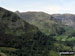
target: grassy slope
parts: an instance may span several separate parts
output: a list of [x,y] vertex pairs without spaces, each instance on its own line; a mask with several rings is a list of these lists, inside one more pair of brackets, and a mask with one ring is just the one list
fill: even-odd
[[[51,18],[52,20],[53,16],[43,12],[29,12],[23,13],[25,12],[21,13],[18,12],[17,14],[26,21],[30,23],[31,24],[35,25],[36,26],[40,29],[40,31],[46,34],[47,35],[53,34],[56,35],[61,35],[61,38],[63,37],[66,38],[67,37],[68,38],[69,34],[70,36],[72,32],[73,33],[75,30],[74,30],[70,27],[64,25],[60,23],[58,23],[54,21],[50,20]],[[60,36],[56,36],[59,38]],[[71,37],[72,37],[73,36],[71,36]]]
[[53,45],[52,41],[53,43],[54,41],[53,42],[53,38],[50,37],[45,35],[44,34],[40,32],[38,28],[32,25],[31,25],[18,17],[15,13],[9,11],[2,8],[0,8],[0,47],[1,53],[3,53],[8,56],[36,56],[34,55],[39,56],[48,56],[48,53],[51,48]]
[[[73,34],[75,33],[75,30],[72,29],[73,28],[60,24],[50,20],[49,20],[51,18],[51,16],[47,14],[41,12],[39,13],[39,12],[38,13],[36,12],[34,13],[34,12],[21,13],[21,14],[19,14],[19,16],[31,24],[32,24],[36,26],[40,29],[40,31],[41,31],[47,35],[50,35],[51,34],[57,41],[54,43],[54,48],[53,48],[54,50],[50,50],[50,54],[49,54],[51,56],[52,55],[52,56],[55,56],[55,52],[57,55],[56,56],[58,56],[57,52],[60,50],[72,50],[72,47],[75,52],[74,48],[75,45],[73,44],[73,45],[67,45],[71,43],[75,43],[71,41],[75,41],[75,38],[74,38],[75,37]],[[66,41],[68,41],[67,44]],[[46,15],[48,15],[47,17]],[[73,46],[73,47],[70,46]],[[41,14],[43,14],[41,15]],[[38,15],[40,15],[38,16]],[[65,42],[63,43],[63,42]],[[41,14],[40,13],[41,13]],[[44,15],[43,15],[44,14]],[[44,15],[45,15],[45,16]],[[55,51],[56,50],[56,51]]]
[[52,32],[51,31],[50,29],[51,25],[56,24],[54,21],[50,21],[50,19],[49,21],[50,15],[42,12],[29,12],[25,13],[22,13],[19,15],[19,13],[17,14],[22,17],[20,18],[22,18],[31,24],[32,24],[38,27],[40,30],[41,31],[46,34],[48,35]]
[[[1,19],[0,24],[0,46],[3,46],[1,47],[0,48],[2,49],[0,49],[2,53],[4,53],[8,55],[9,56],[22,56],[20,55],[25,56],[31,56],[29,55],[33,56],[37,55],[35,56],[48,56],[52,55],[55,56],[54,53],[57,53],[58,49],[57,51],[57,47],[60,47],[59,50],[63,49],[67,49],[67,47],[71,49],[71,47],[68,47],[68,46],[64,44],[59,44],[62,43],[62,42],[57,41],[55,42],[53,38],[50,37],[52,36],[47,36],[41,33],[37,28],[37,27],[34,26],[29,24],[21,19],[15,14],[2,8],[0,8],[0,21]],[[42,22],[40,26],[40,24],[39,25],[40,28],[42,24],[43,26],[44,22],[45,21],[45,23],[47,23],[45,26],[44,24],[44,27],[41,28],[47,27],[46,26],[48,23],[49,25],[50,23],[50,28],[51,30],[51,26],[55,35],[56,33],[57,37],[58,35],[63,33],[59,33],[61,32],[62,26],[60,26],[56,23],[52,21],[45,20],[44,21]],[[38,23],[35,24],[37,24],[40,23],[39,21]],[[34,22],[33,20],[32,24]],[[47,28],[48,27],[49,27],[48,25]],[[19,51],[16,51],[17,50]]]

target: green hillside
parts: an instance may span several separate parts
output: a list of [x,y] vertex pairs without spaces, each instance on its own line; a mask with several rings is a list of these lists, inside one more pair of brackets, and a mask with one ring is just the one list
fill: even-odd
[[[66,28],[72,28],[70,26],[67,26],[61,23],[58,23],[61,22],[58,19],[56,19],[56,17],[54,15],[49,15],[49,14],[43,12],[22,12],[22,13],[21,12],[16,12],[16,14],[18,14],[22,18],[29,23],[32,24],[36,26],[40,29],[40,31],[41,31],[47,35],[49,35],[52,34],[53,31],[55,35],[57,31],[62,31],[62,29],[66,31],[67,29]],[[56,31],[56,28],[58,28],[59,30]],[[53,21],[56,20],[60,22]],[[53,20],[53,19],[55,19]],[[65,27],[67,27],[65,28]],[[61,29],[61,28],[63,28]],[[66,16],[67,17],[67,16]]]
[[[55,39],[56,37],[57,40],[61,39],[59,40],[64,40],[68,39],[69,41],[69,38],[72,39],[72,37],[75,37],[71,34],[75,33],[74,27],[73,29],[71,26],[65,25],[65,23],[63,24],[62,22],[61,24],[59,18],[62,19],[62,18],[59,14],[55,15],[50,15],[46,13],[42,12],[21,12],[23,13],[19,12],[16,12],[16,14],[17,14],[23,19],[29,23],[34,25],[39,28],[40,31],[49,36],[49,35],[53,35]],[[64,18],[70,18],[68,17],[72,18],[72,15],[71,17],[67,15],[68,16],[65,15],[65,16],[62,17]],[[59,15],[60,17],[56,17]],[[64,19],[62,20],[65,21]],[[69,22],[68,21],[68,23],[69,23]]]
[[24,13],[16,12],[18,15],[26,21],[29,22],[29,23],[34,25],[38,27],[40,30],[41,31],[47,35],[51,34],[53,32],[52,29],[56,27],[53,25],[57,25],[57,23],[53,21],[50,20],[51,17],[53,17],[48,14],[43,12],[28,12]]
[[[34,20],[38,22],[34,22],[34,21],[32,23],[34,23],[39,26],[39,27],[34,26],[34,24],[32,25],[26,22],[24,19],[22,19],[19,16],[12,12],[0,7],[0,54],[1,56],[58,56],[58,51],[62,50],[63,51],[63,50],[67,50],[68,51],[68,50],[72,50],[75,51],[75,46],[74,43],[75,43],[75,40],[73,38],[74,37],[74,32],[72,31],[72,28],[66,27],[66,26],[57,23],[53,21],[49,21],[49,19],[47,19],[47,20],[44,18],[45,20],[43,20],[43,18],[40,21],[43,21],[40,26],[39,18],[38,20]],[[44,34],[45,33],[40,31],[41,29],[45,27],[49,27],[49,26],[47,26],[48,24],[50,25],[50,34],[49,35]],[[42,17],[48,15],[47,13],[46,15],[43,14],[43,16],[39,16]],[[48,23],[41,27],[41,25],[43,25],[44,23]],[[62,39],[65,39],[65,41],[63,41]],[[47,30],[46,30],[46,33],[47,33]],[[44,29],[42,30],[45,31]],[[40,13],[41,15],[42,13]],[[39,27],[41,27],[40,29]],[[26,16],[29,17],[29,16]],[[62,38],[62,39],[59,38]],[[63,36],[65,36],[63,37]],[[37,16],[37,15],[36,15]],[[30,20],[30,19],[29,19]],[[38,29],[39,28],[39,29]],[[49,28],[48,28],[49,29]],[[59,40],[60,39],[60,40]],[[56,54],[56,55],[55,55]]]
[[52,37],[49,37],[40,32],[38,28],[32,25],[31,25],[18,17],[16,14],[5,9],[1,8],[0,9],[0,53],[3,53],[1,55],[3,56],[4,53],[6,56],[36,56],[34,55],[39,56],[48,56],[48,53],[51,48],[53,45],[54,44],[50,42],[54,42]]

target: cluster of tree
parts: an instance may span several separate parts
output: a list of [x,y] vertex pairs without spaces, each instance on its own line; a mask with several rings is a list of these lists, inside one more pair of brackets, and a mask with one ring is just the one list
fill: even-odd
[[[0,24],[0,48],[4,48],[2,49],[0,49],[2,53],[4,53],[8,56],[14,56],[12,55],[17,56],[48,56],[48,54],[50,50],[53,46],[53,42],[56,40],[51,37],[47,36],[44,34],[40,32],[38,28],[34,26],[29,24],[21,19],[15,14],[6,10],[2,8],[0,8],[0,13],[1,11],[0,15],[1,13],[0,18],[1,18],[0,21],[1,19]],[[12,51],[12,49],[15,49],[17,50]],[[9,48],[13,48],[11,49]]]
[[[36,27],[33,25],[31,25],[23,20],[24,19],[20,19],[15,13],[9,11],[2,8],[0,8],[0,53],[2,53],[6,55],[7,56],[52,56],[50,55],[56,56],[54,55],[56,52],[56,55],[58,51],[64,49],[62,50],[72,49],[73,46],[74,48],[74,41],[72,42],[64,41],[66,42],[61,42],[60,40],[58,41],[54,38],[52,37],[57,36],[63,35],[64,32],[65,34],[66,30],[64,28],[56,24],[54,25],[53,23],[52,31],[55,32],[50,35],[49,36],[44,34],[45,33],[40,32],[40,30]],[[72,34],[71,35],[72,37]],[[73,35],[74,37],[74,34]]]

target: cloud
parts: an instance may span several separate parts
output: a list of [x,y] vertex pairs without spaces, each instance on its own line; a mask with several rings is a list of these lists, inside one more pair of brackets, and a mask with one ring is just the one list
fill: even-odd
[[[24,12],[29,11],[42,11],[46,12],[50,14],[61,13],[75,13],[75,5],[74,7],[75,3],[75,0],[36,0],[38,1],[32,0],[6,0],[8,1],[4,0],[0,0],[0,6],[12,11],[16,11],[17,10]],[[14,4],[13,5],[13,3],[14,3]]]
[[[42,11],[50,14],[59,13],[61,13],[59,12],[63,9],[59,6],[57,5],[51,5],[49,6],[50,5],[41,6],[40,4],[38,8],[35,4],[34,6],[30,6],[26,7],[27,9],[24,8],[24,10],[22,9],[18,10],[22,12],[25,11],[23,12],[30,11]],[[28,8],[29,8],[29,9],[28,10]]]
[[0,4],[2,1],[3,0],[0,0]]
[[60,12],[62,8],[59,6],[53,5],[51,6],[52,5],[44,7],[43,8],[42,10],[46,12],[51,14],[54,13],[59,13]]

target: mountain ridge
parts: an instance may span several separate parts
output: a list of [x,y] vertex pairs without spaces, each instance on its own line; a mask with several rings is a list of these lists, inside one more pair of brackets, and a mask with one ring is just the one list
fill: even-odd
[[[53,27],[54,23],[55,25],[63,25],[68,27],[73,27],[74,28],[74,22],[73,22],[74,20],[73,21],[70,18],[72,18],[73,17],[73,19],[74,19],[74,15],[71,14],[67,14],[67,15],[66,14],[53,14],[51,15],[43,12],[36,12],[34,13],[34,12],[26,12],[26,13],[25,12],[22,12],[21,13],[19,12],[19,13],[17,13],[21,18],[23,18],[25,21],[29,22],[30,24],[32,24],[38,27],[42,32],[47,33],[49,35],[51,31],[50,29],[51,29],[51,27]],[[72,15],[72,17],[70,15]],[[69,19],[68,21],[67,19]],[[64,15],[65,15],[65,16]],[[67,18],[68,17],[68,18]],[[66,19],[67,18],[67,19]],[[47,29],[46,29],[47,28]],[[50,29],[49,28],[50,28]],[[52,32],[53,32],[53,31]]]
[[[55,42],[52,40],[55,40],[51,37],[47,36],[40,31],[37,27],[28,23],[22,19],[18,16],[16,16],[18,15],[14,13],[5,9],[1,8],[0,9],[0,53],[3,53],[1,54],[0,55],[4,54],[8,56],[33,56],[37,55],[38,56],[38,55],[43,56],[43,55],[48,56],[48,53],[51,48],[49,48],[53,46],[54,45],[50,42]],[[51,45],[47,45],[47,43],[49,44]]]
[[[36,15],[36,13],[33,13],[29,14],[31,13],[26,14],[27,16],[25,17],[29,17],[29,22],[30,21],[31,21],[30,19],[35,19],[36,17],[36,20],[33,20],[32,23],[36,24],[34,25],[27,22],[23,19],[18,16],[17,14],[2,8],[1,7],[0,14],[0,53],[3,53],[1,54],[0,55],[3,56],[3,54],[7,56],[36,56],[34,55],[39,56],[58,56],[58,51],[61,50],[72,50],[72,48],[75,52],[75,50],[74,46],[75,48],[74,42],[75,44],[74,36],[75,38],[74,31],[73,33],[71,29],[73,28],[70,29],[65,26],[61,24],[58,24],[57,22],[50,20],[52,21],[48,21],[51,19],[45,19],[51,17],[52,19],[52,16],[50,16],[47,14],[40,13]],[[48,31],[48,26],[51,31],[51,34],[49,35],[47,35],[40,31],[39,28],[40,26],[41,28],[41,29],[44,28],[43,30],[45,30],[45,28],[44,27],[46,27],[47,29],[46,28],[47,31],[46,32],[50,31],[49,30]],[[36,22],[37,20],[37,24]],[[39,26],[39,27],[36,27],[38,26]]]

